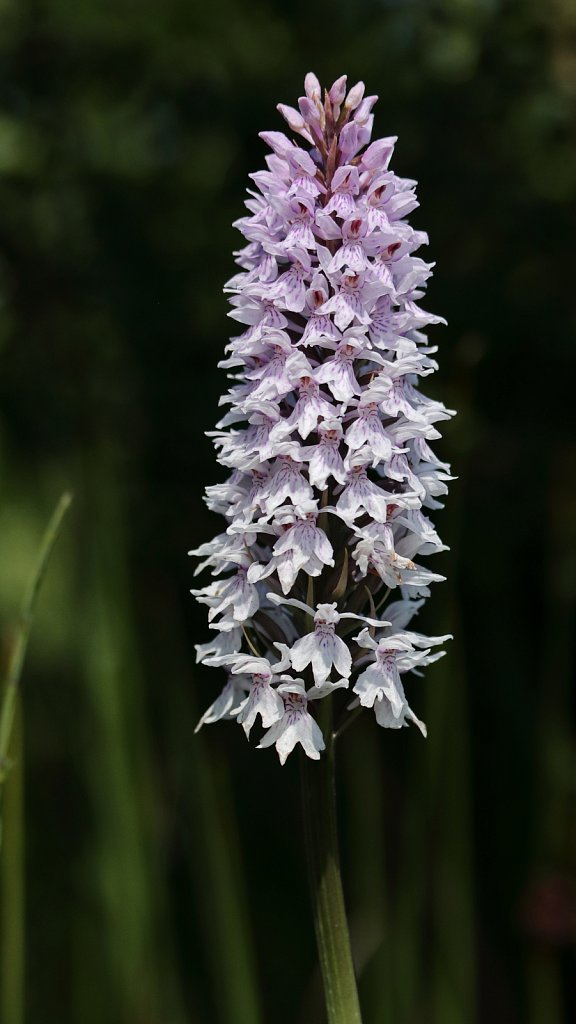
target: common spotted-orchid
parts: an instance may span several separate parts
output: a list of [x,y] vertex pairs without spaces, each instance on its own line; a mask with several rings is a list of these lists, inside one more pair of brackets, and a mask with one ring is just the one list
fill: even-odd
[[[239,271],[227,284],[232,318],[245,328],[229,342],[220,366],[227,370],[232,386],[220,402],[227,410],[212,434],[220,463],[231,471],[226,482],[207,488],[206,504],[227,519],[227,530],[194,551],[212,571],[213,582],[191,593],[208,606],[213,639],[197,647],[198,661],[227,671],[229,681],[198,724],[235,718],[248,736],[258,719],[265,730],[258,747],[275,745],[282,763],[298,743],[313,760],[326,748],[315,711],[317,700],[333,700],[343,722],[355,705],[374,709],[377,723],[395,729],[412,722],[426,731],[407,703],[401,676],[441,657],[430,649],[449,637],[424,637],[405,629],[430,592],[429,583],[443,579],[416,560],[444,549],[426,511],[438,508],[450,477],[448,465],[438,460],[428,444],[440,436],[436,424],[453,414],[420,391],[420,380],[438,367],[423,329],[443,321],[418,305],[433,267],[415,254],[428,238],[405,220],[416,207],[415,183],[388,170],[396,138],[371,140],[375,96],[365,97],[362,82],[347,92],[345,76],[322,95],[317,78],[309,73],[298,109],[278,105],[297,141],[278,131],[260,133],[270,150],[265,169],[253,174],[246,215],[235,223],[247,242],[235,255]],[[392,590],[399,598],[385,605]],[[357,635],[349,619],[361,624]]]

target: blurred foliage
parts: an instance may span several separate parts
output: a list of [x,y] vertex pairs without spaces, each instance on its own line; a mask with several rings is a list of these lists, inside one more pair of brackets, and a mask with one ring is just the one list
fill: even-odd
[[194,669],[193,644],[207,635],[204,617],[187,595],[192,576],[184,552],[216,531],[200,492],[219,475],[204,430],[213,426],[224,379],[215,367],[229,332],[221,286],[230,274],[247,174],[263,164],[258,130],[280,127],[275,102],[294,102],[307,69],[329,82],[344,71],[379,94],[377,134],[399,134],[394,170],[421,182],[414,226],[428,230],[438,270],[426,305],[450,321],[436,336],[442,361],[435,392],[460,412],[441,448],[459,476],[439,525],[452,550],[440,559],[449,581],[436,590],[421,627],[457,635],[448,657],[411,685],[415,709],[427,718],[430,738],[383,733],[367,718],[347,735],[342,757],[342,845],[367,1024],[563,1024],[576,1016],[574,941],[576,934],[576,748],[572,678],[576,545],[573,252],[576,229],[576,8],[570,0],[334,0],[331,4],[168,0],[0,0],[0,521],[2,661],[6,661],[21,596],[49,510],[66,485],[77,497],[42,596],[25,675],[15,771],[6,788],[6,851],[0,866],[2,1024],[24,1024],[18,987],[7,983],[24,953],[26,1024],[209,1024],[313,1024],[322,1020],[300,834],[297,763],[281,770],[272,757],[249,750],[226,724],[193,738],[194,723],[215,692],[215,672]]

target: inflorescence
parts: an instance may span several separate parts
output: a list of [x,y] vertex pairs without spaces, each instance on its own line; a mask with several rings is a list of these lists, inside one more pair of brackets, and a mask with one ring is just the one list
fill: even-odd
[[438,369],[423,329],[443,321],[418,306],[433,266],[414,254],[428,239],[405,220],[417,206],[414,181],[397,177],[388,167],[396,138],[371,139],[375,96],[365,97],[363,82],[348,90],[343,76],[323,96],[316,76],[308,73],[299,109],[277,106],[302,146],[278,131],[260,133],[270,150],[266,169],[253,174],[246,215],[235,223],[248,243],[234,255],[240,270],[228,283],[232,317],[246,328],[228,344],[222,366],[234,383],[220,403],[229,408],[212,433],[220,463],[232,471],[225,482],[206,488],[207,505],[228,520],[225,531],[190,553],[202,557],[197,573],[210,566],[214,581],[192,592],[207,608],[214,639],[197,647],[198,661],[227,670],[227,684],[197,725],[234,718],[249,736],[258,715],[265,730],[258,747],[275,745],[282,764],[298,742],[310,758],[318,759],[326,744],[314,713],[314,702],[327,698],[340,701],[343,721],[357,705],[374,709],[378,724],[397,729],[411,721],[427,733],[407,702],[401,677],[440,658],[431,649],[450,637],[427,637],[406,628],[429,594],[429,583],[444,579],[415,560],[445,549],[424,509],[442,508],[438,497],[446,493],[450,467],[438,460],[428,444],[440,436],[435,424],[454,414],[419,391],[419,379]]

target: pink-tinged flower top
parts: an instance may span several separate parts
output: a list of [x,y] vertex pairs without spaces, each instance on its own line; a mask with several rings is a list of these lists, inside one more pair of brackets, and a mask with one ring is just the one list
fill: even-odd
[[[343,716],[354,706],[373,708],[378,724],[395,729],[412,722],[426,731],[407,703],[402,677],[442,656],[430,649],[449,637],[426,637],[405,629],[439,577],[419,560],[444,548],[427,513],[438,508],[451,478],[449,467],[435,456],[428,443],[440,437],[436,424],[453,413],[421,392],[420,381],[438,368],[424,330],[443,321],[419,307],[433,265],[414,254],[428,239],[409,225],[405,217],[417,207],[414,181],[397,177],[389,168],[395,137],[371,141],[375,96],[365,97],[363,82],[347,90],[344,76],[323,94],[315,75],[308,74],[298,108],[278,106],[296,140],[278,131],[260,133],[270,150],[265,169],[253,174],[246,215],[235,223],[247,242],[235,255],[239,271],[227,284],[232,317],[243,330],[230,340],[222,363],[232,384],[220,403],[227,410],[212,434],[220,463],[231,471],[226,482],[207,488],[206,504],[226,519],[225,531],[191,553],[203,558],[196,572],[210,567],[214,581],[192,592],[206,606],[213,639],[197,647],[199,661],[228,672],[226,685],[198,724],[234,718],[249,736],[253,727],[264,729],[259,748],[275,745],[282,764],[298,743],[310,758],[318,759],[325,744],[314,713],[314,701],[325,698],[340,702]],[[398,599],[385,604],[392,590]]]

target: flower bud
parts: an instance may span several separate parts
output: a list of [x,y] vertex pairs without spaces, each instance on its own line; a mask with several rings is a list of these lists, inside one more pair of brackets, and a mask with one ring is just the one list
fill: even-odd
[[365,86],[363,82],[358,82],[349,92],[346,98],[344,109],[347,111],[352,111],[358,106],[364,96]]
[[347,75],[343,75],[334,82],[329,91],[329,96],[331,103],[335,106],[340,106],[346,94]]
[[317,105],[321,103],[321,87],[318,79],[314,73],[310,72],[305,76],[305,91],[308,98]]

